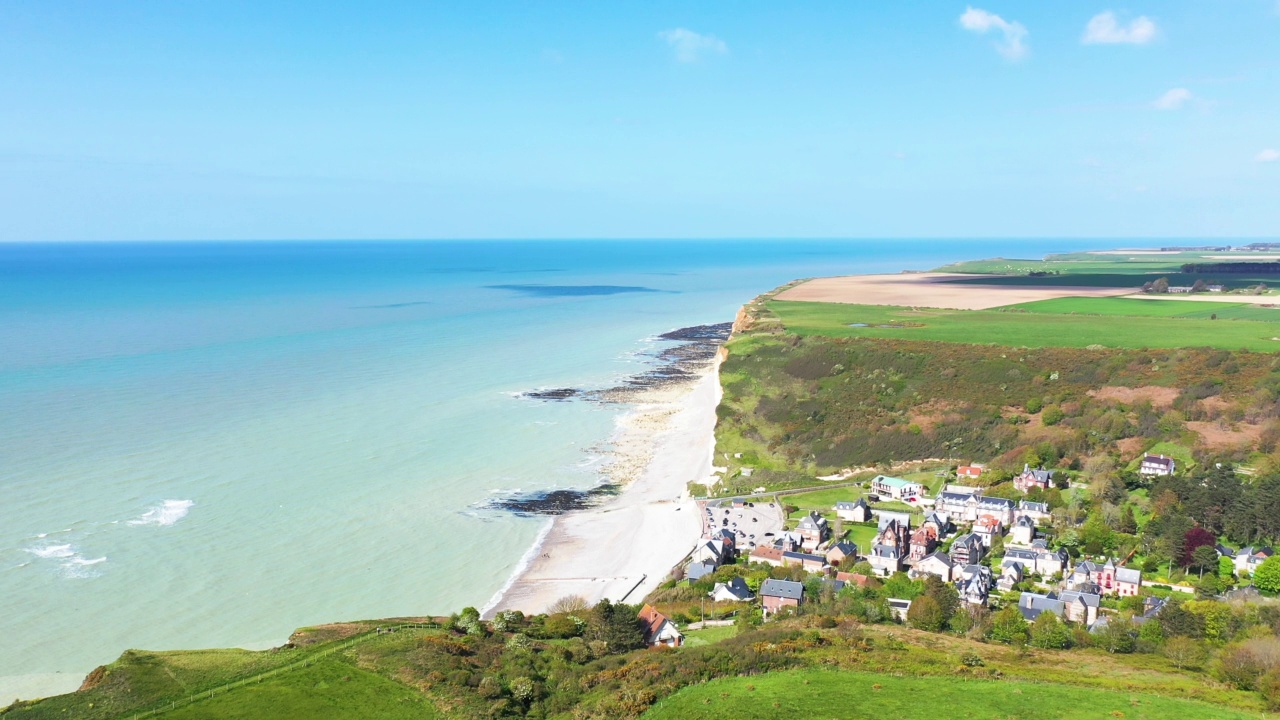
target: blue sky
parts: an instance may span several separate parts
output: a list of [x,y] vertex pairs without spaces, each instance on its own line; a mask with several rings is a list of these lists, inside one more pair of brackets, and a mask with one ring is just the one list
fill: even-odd
[[828,2],[366,3],[375,8],[296,2],[0,2],[0,240],[503,237],[1119,237],[1280,236],[1280,0],[1089,2]]

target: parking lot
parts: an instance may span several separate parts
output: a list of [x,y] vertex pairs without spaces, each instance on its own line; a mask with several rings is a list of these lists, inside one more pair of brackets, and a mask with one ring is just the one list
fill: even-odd
[[734,507],[732,500],[715,500],[700,504],[705,535],[724,529],[729,529],[735,532],[737,547],[741,552],[749,552],[753,547],[771,544],[774,538],[784,527],[785,518],[780,504],[773,498],[746,501],[749,505],[741,507]]

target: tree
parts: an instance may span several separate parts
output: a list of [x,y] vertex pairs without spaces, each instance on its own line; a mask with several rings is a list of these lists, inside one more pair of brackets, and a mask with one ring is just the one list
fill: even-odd
[[1205,574],[1198,582],[1196,586],[1196,594],[1197,598],[1204,599],[1216,597],[1220,590],[1220,584],[1216,575],[1212,574]]
[[1217,540],[1214,534],[1202,527],[1192,527],[1185,532],[1182,545],[1182,554],[1178,562],[1184,567],[1197,566],[1194,555],[1195,550],[1200,547],[1206,546],[1212,549],[1216,544]]
[[1114,616],[1108,619],[1108,623],[1097,634],[1098,646],[1110,653],[1132,653],[1135,647],[1135,634],[1133,621],[1127,618]]
[[1138,529],[1137,524],[1132,505],[1126,504],[1122,510],[1116,527],[1116,531],[1127,534],[1136,534]]
[[1219,556],[1215,547],[1211,545],[1201,545],[1192,550],[1191,566],[1196,568],[1202,572],[1208,571],[1210,577],[1213,575],[1218,567]]
[[1041,414],[1043,424],[1047,426],[1052,426],[1058,424],[1066,416],[1060,407],[1056,405],[1045,406]]
[[992,558],[1003,555],[1005,551],[1005,546],[1004,537],[999,534],[994,535],[990,549],[990,555]]
[[907,621],[913,628],[935,632],[941,630],[946,620],[936,600],[927,595],[923,595],[913,600],[907,614]]
[[593,617],[596,638],[605,642],[609,653],[614,654],[623,653],[644,647],[645,642],[636,607],[620,603],[614,604],[604,598],[593,610]]
[[1201,643],[1188,637],[1182,636],[1177,636],[1166,641],[1162,653],[1179,669],[1199,667],[1204,661],[1206,657],[1205,649]]
[[936,602],[942,614],[944,623],[950,621],[955,615],[960,606],[960,601],[958,592],[952,584],[944,582],[937,576],[930,575],[925,578],[923,585],[923,595],[928,596]]
[[1026,643],[1028,635],[1028,624],[1017,607],[1013,605],[1007,605],[992,616],[989,634],[991,639],[995,641],[1013,645],[1021,645]]
[[1152,287],[1151,291],[1155,293],[1168,293],[1169,283],[1167,278],[1162,277],[1152,282]]
[[736,634],[742,634],[750,631],[758,627],[762,624],[762,615],[759,608],[752,607],[740,610],[734,621]]
[[1273,555],[1258,566],[1253,575],[1253,583],[1260,591],[1270,594],[1280,593],[1280,555]]
[[1036,647],[1047,649],[1065,649],[1071,645],[1071,631],[1053,612],[1042,612],[1030,626],[1030,644]]
[[582,613],[588,609],[589,605],[585,599],[578,595],[565,595],[554,602],[547,608],[547,614],[572,613]]

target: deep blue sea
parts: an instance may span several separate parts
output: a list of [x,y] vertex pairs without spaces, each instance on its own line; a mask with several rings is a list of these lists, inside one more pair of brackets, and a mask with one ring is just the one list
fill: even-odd
[[603,387],[643,369],[658,333],[689,325],[727,321],[751,297],[797,277],[931,268],[952,260],[1114,247],[1119,241],[520,241],[0,244],[0,701],[75,688],[85,673],[128,649],[280,644],[295,627],[328,621],[450,611],[487,602],[508,579],[544,523],[476,509],[495,492],[590,486],[598,481],[594,448],[608,440],[620,407],[520,399],[523,390],[551,387]]

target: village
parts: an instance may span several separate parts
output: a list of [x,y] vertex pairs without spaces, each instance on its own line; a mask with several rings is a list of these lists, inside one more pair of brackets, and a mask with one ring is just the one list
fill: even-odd
[[[1133,597],[1138,603],[1131,619],[1137,625],[1156,616],[1166,604],[1165,597],[1144,591],[1143,571],[1119,557],[1076,557],[1044,536],[1053,519],[1047,502],[986,496],[982,487],[948,482],[932,497],[923,483],[879,474],[863,484],[867,492],[853,501],[837,501],[828,512],[806,511],[787,530],[785,507],[777,496],[736,497],[702,502],[704,534],[677,573],[689,583],[709,577],[726,566],[793,569],[788,579],[768,577],[752,582],[741,573],[715,583],[707,598],[714,605],[757,608],[763,621],[796,611],[818,592],[879,584],[900,573],[912,581],[932,577],[953,587],[964,608],[997,609],[1013,602],[1028,624],[1047,612],[1092,633],[1101,631],[1117,613],[1117,601]],[[676,624],[647,603],[640,614],[648,643],[654,646],[679,646],[684,638]],[[1213,551],[1228,560],[1240,578],[1249,577],[1274,551],[1268,547],[1245,547],[1238,551],[1218,543]],[[1013,487],[1025,494],[1053,487],[1056,471],[1026,466],[1013,480]],[[1161,455],[1143,456],[1138,472],[1149,477],[1170,476],[1178,469],[1175,459]],[[912,599],[889,597],[887,602],[897,622],[908,622]],[[980,464],[955,467],[953,480],[978,480],[986,469]],[[875,528],[871,540],[862,546],[849,540],[850,532],[832,526]],[[1195,593],[1194,588],[1160,585],[1160,589]],[[876,508],[879,504],[911,507],[912,511]]]

